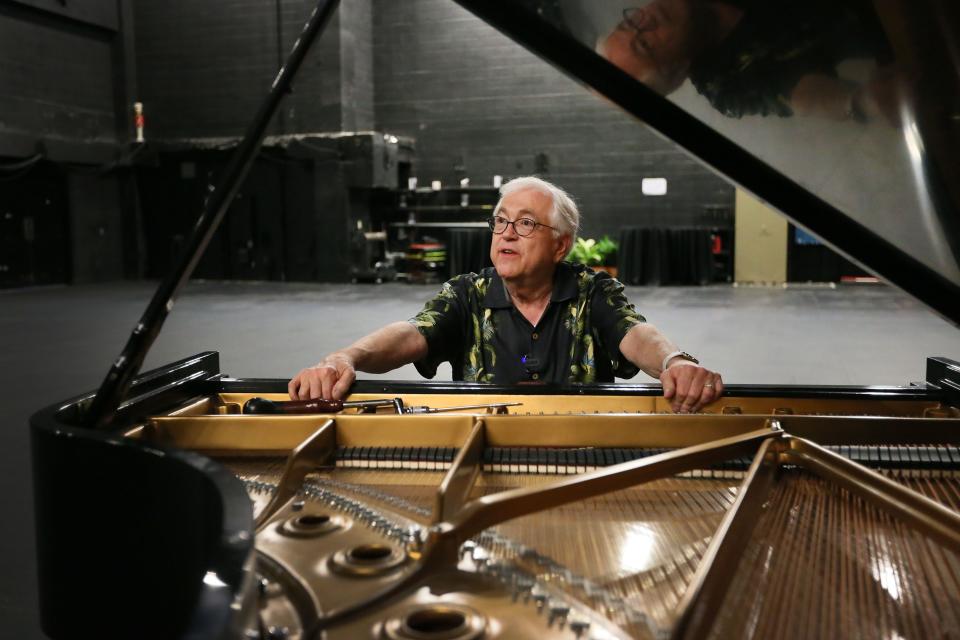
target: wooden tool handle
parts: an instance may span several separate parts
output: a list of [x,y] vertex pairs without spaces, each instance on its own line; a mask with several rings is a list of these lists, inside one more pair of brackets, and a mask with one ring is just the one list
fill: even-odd
[[243,414],[301,414],[334,413],[343,409],[343,402],[338,400],[332,400],[314,399],[302,401],[274,401],[254,396],[243,405]]

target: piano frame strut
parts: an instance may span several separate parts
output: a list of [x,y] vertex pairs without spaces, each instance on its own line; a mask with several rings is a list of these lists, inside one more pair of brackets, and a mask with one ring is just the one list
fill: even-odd
[[[318,637],[322,630],[344,623],[363,613],[397,600],[434,575],[457,570],[462,544],[489,528],[513,519],[617,491],[745,455],[753,455],[752,463],[737,492],[737,497],[719,525],[678,607],[678,618],[671,637],[678,639],[702,637],[713,623],[758,518],[783,466],[797,466],[851,492],[953,551],[960,554],[960,514],[877,473],[828,450],[807,439],[788,434],[782,422],[792,422],[808,432],[812,422],[821,421],[819,428],[829,429],[838,419],[803,416],[779,416],[766,419],[764,428],[687,446],[676,450],[564,478],[543,486],[518,488],[469,500],[470,493],[482,471],[482,453],[488,442],[488,417],[477,416],[436,493],[431,524],[413,552],[417,564],[402,579],[361,601],[320,615],[304,637]],[[276,493],[268,508],[273,515],[296,496],[297,488],[310,472],[328,464],[336,449],[336,419],[331,419],[309,435],[290,455]],[[856,430],[863,428],[862,419],[839,419]],[[942,430],[939,423],[926,432],[927,437]],[[262,528],[270,519],[266,513],[257,519]],[[907,419],[899,426],[914,426],[916,421]],[[935,421],[954,424],[954,418]],[[914,438],[924,439],[924,434],[914,434]]]

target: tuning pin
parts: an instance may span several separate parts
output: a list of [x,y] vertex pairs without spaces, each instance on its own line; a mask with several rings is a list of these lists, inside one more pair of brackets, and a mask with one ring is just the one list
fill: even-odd
[[422,548],[423,544],[422,532],[420,528],[415,526],[411,526],[407,530],[405,538],[406,538],[406,545],[409,550],[416,551],[420,550]]
[[516,578],[515,583],[516,588],[521,591],[528,591],[532,589],[535,585],[535,581],[531,577],[522,575]]
[[560,602],[555,602],[550,605],[549,609],[551,622],[557,619],[564,620],[570,611],[570,607],[564,603]]
[[569,622],[568,626],[578,638],[582,635],[588,630],[590,626],[590,622],[582,619],[574,619]]
[[583,580],[582,587],[581,587],[588,597],[592,598],[601,596],[603,592],[603,589],[590,580]]
[[531,591],[530,598],[537,604],[538,609],[542,608],[546,602],[548,598],[547,594],[535,589]]
[[273,626],[267,629],[266,636],[267,640],[286,640],[289,636],[289,629],[286,627],[281,627]]

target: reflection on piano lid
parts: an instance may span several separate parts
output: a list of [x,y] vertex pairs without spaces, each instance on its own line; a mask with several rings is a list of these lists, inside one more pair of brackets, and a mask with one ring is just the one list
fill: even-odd
[[611,0],[457,0],[462,5],[628,111],[841,252],[910,293],[956,323],[960,321],[960,93],[957,51],[960,44],[960,10],[954,2],[921,7],[903,2],[829,2],[825,0],[776,0],[771,2],[664,0],[624,3]]

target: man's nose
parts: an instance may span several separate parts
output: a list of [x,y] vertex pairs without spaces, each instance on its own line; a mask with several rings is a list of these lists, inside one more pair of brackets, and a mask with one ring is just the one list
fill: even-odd
[[504,237],[513,238],[518,238],[519,234],[517,233],[515,223],[508,223],[504,231],[501,235]]

